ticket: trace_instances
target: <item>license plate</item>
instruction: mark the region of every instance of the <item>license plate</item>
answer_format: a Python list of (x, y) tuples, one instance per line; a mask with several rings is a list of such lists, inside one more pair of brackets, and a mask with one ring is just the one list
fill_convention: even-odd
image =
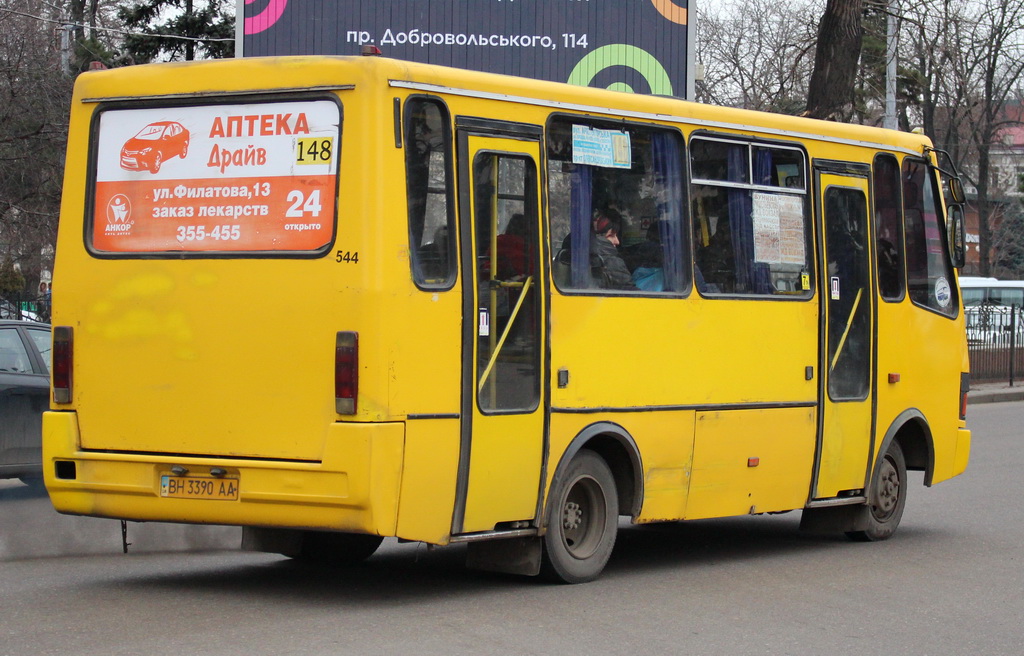
[(238, 500), (239, 478), (192, 476), (161, 475), (160, 493), (161, 497), (214, 500)]

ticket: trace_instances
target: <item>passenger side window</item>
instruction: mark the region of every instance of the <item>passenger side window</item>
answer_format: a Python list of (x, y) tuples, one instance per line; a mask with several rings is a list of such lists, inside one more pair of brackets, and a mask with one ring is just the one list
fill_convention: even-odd
[(959, 305), (954, 284), (939, 201), (939, 190), (935, 175), (924, 161), (906, 159), (903, 166), (904, 227), (905, 231), (908, 286), (909, 295), (914, 303), (951, 317), (956, 316)]
[(406, 103), (404, 117), (404, 141), (406, 161), (408, 213), (410, 242), (410, 256), (413, 279), (419, 287), (433, 289), (451, 287), (455, 278), (455, 233), (453, 219), (454, 205), (451, 178), (451, 135), (449, 115), (445, 106), (439, 100), (426, 98), (412, 98)]
[(559, 289), (643, 294), (682, 293), (689, 290), (688, 244), (684, 227), (683, 144), (677, 132), (649, 126), (614, 124), (574, 117), (553, 118), (548, 130), (548, 187), (553, 278)]
[(43, 360), (46, 368), (45, 373), (49, 373), (51, 366), (51, 356), (52, 344), (51, 333), (47, 330), (28, 329), (26, 332), (31, 338), (34, 343), (36, 348)]
[(0, 373), (33, 373), (30, 357), (16, 329), (15, 328), (0, 329)]
[(903, 225), (899, 167), (895, 157), (891, 155), (879, 155), (875, 161), (873, 172), (873, 201), (875, 221), (877, 275), (879, 291), (882, 298), (888, 301), (897, 301), (903, 298), (905, 289)]
[(704, 137), (691, 139), (690, 151), (692, 185), (691, 190), (695, 261), (694, 282), (703, 295), (807, 296), (811, 289), (811, 231), (809, 224), (807, 178), (804, 152), (796, 148)]
[(993, 287), (989, 290), (989, 294), (992, 304), (1010, 307), (1011, 306), (1021, 307), (1024, 303), (1024, 290), (1018, 289)]
[(985, 288), (967, 288), (965, 287), (961, 289), (964, 307), (979, 306), (985, 302)]

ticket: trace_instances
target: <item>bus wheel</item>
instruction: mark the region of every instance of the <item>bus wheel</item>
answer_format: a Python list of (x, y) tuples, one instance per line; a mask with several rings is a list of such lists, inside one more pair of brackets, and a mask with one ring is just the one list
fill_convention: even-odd
[(301, 551), (294, 557), (297, 561), (321, 565), (338, 566), (352, 565), (363, 561), (371, 556), (377, 549), (383, 541), (383, 537), (371, 535), (312, 531), (303, 532)]
[(898, 443), (893, 441), (884, 455), (877, 474), (872, 483), (868, 498), (868, 504), (864, 510), (867, 528), (863, 530), (848, 532), (846, 536), (857, 541), (876, 541), (888, 539), (895, 533), (902, 516), (906, 500), (907, 486), (907, 473), (904, 455)]
[(618, 501), (613, 475), (604, 460), (592, 451), (583, 450), (572, 460), (562, 478), (555, 482), (548, 505), (547, 530), (543, 540), (544, 550), (542, 572), (548, 579), (569, 583), (579, 583), (596, 579), (605, 566), (614, 546), (618, 524)]

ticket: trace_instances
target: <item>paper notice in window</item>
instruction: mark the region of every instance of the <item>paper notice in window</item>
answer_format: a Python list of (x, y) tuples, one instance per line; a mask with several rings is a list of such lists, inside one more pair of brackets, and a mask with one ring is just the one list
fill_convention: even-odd
[(802, 196), (754, 192), (752, 196), (752, 212), (754, 239), (755, 260), (772, 264), (783, 264), (804, 265), (806, 261), (806, 240), (804, 210), (804, 200)]

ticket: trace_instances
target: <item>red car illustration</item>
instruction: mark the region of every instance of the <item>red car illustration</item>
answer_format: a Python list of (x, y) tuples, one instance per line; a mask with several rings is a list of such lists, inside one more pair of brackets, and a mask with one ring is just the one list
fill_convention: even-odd
[(152, 173), (157, 173), (165, 160), (175, 156), (186, 157), (188, 151), (190, 132), (180, 123), (172, 121), (161, 121), (149, 124), (122, 146), (120, 157), (120, 165), (122, 169), (134, 171), (148, 170)]

